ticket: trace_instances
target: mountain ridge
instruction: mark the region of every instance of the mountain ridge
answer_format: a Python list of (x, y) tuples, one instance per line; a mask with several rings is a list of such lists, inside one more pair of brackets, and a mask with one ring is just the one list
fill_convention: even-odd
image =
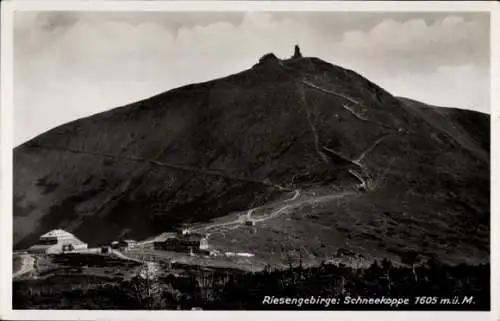
[[(297, 57), (283, 60), (270, 56), (248, 69), (233, 75), (173, 89), (138, 102), (80, 119), (57, 127), (15, 148), (14, 153), (14, 243), (17, 248), (27, 246), (44, 230), (61, 226), (79, 234), (93, 245), (123, 237), (141, 239), (168, 230), (178, 224), (205, 221), (285, 198), (296, 189), (326, 193), (355, 190), (359, 199), (369, 199), (377, 194), (405, 198), (397, 189), (411, 191), (416, 199), (428, 198), (430, 192), (440, 192), (444, 198), (413, 206), (423, 212), (425, 206), (444, 212), (454, 211), (458, 218), (441, 218), (455, 222), (460, 217), (478, 220), (481, 233), (477, 242), (484, 248), (486, 241), (486, 217), (490, 215), (485, 194), (489, 188), (489, 130), (479, 116), (468, 122), (458, 111), (437, 112), (424, 104), (398, 98), (356, 73), (312, 57)], [(469, 204), (475, 214), (445, 204), (455, 196)], [(420, 212), (414, 218), (418, 222), (429, 214)], [(453, 193), (453, 197), (437, 189), (444, 186)], [(382, 199), (375, 199), (373, 205), (384, 207)], [(94, 226), (104, 226), (101, 232)]]

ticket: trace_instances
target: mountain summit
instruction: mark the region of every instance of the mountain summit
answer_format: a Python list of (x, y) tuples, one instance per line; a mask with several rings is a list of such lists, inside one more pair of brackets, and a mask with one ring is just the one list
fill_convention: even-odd
[[(333, 248), (357, 246), (374, 255), (419, 248), (451, 260), (481, 260), (488, 257), (489, 211), (489, 116), (479, 113), (429, 106), (410, 100), (397, 98), (355, 72), (312, 57), (303, 57), (297, 45), (292, 59), (279, 59), (273, 54), (264, 55), (257, 64), (249, 69), (227, 77), (174, 89), (147, 99), (59, 126), (16, 148), (14, 152), (14, 241), (16, 249), (26, 247), (48, 230), (62, 228), (76, 234), (91, 245), (122, 238), (142, 239), (167, 231), (181, 223), (196, 223), (288, 199), (299, 190), (301, 196), (315, 201), (316, 208), (297, 208), (289, 219), (280, 224), (262, 226), (263, 234), (255, 234), (251, 238), (268, 237), (279, 241), (282, 234), (295, 230), (298, 242), (314, 234), (309, 255), (314, 258), (329, 256)], [(335, 195), (344, 195), (341, 202)]]

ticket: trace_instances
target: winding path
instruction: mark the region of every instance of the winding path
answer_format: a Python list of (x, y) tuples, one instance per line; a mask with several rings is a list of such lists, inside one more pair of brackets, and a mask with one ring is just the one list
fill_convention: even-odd
[(350, 102), (357, 105), (359, 105), (361, 104), (357, 101), (351, 98), (341, 94), (324, 88), (314, 84), (311, 82), (307, 80), (303, 79), (302, 82), (303, 83), (309, 87), (317, 89), (326, 93), (334, 95)]
[(267, 215), (256, 217), (251, 217), (255, 210), (270, 207), (267, 205), (250, 209), (245, 214), (241, 215), (236, 219), (232, 221), (223, 223), (209, 225), (209, 226), (200, 227), (191, 231), (194, 232), (204, 232), (208, 235), (221, 232), (226, 228), (226, 230), (233, 230), (239, 228), (249, 220), (255, 223), (263, 222), (276, 217), (293, 209), (309, 203), (318, 203), (318, 202), (330, 200), (346, 196), (351, 194), (355, 194), (355, 192), (351, 191), (337, 193), (319, 196), (309, 197), (297, 200), (301, 193), (298, 189), (290, 199), (283, 201), (284, 206), (281, 206)]
[(372, 143), (367, 149), (362, 152), (354, 162), (358, 164), (362, 161), (365, 156), (370, 152), (383, 141), (393, 135), (394, 134), (388, 134), (379, 138)]
[[(269, 204), (265, 204), (267, 205), (252, 208), (246, 211), (246, 213), (238, 216), (239, 217), (232, 221), (220, 223), (213, 224), (196, 228), (190, 230), (190, 232), (203, 232), (209, 235), (217, 231), (221, 230), (221, 228), (226, 227), (233, 225), (237, 226), (233, 228), (239, 227), (239, 225), (243, 225), (246, 221), (251, 220), (255, 222), (259, 222), (270, 218), (255, 220), (251, 216), (254, 211), (260, 209), (264, 207), (269, 207)], [(289, 199), (282, 202), (288, 202), (296, 200), (299, 196), (301, 192), (299, 189), (296, 189), (294, 195)], [(211, 232), (207, 232), (211, 230)]]
[(134, 261), (135, 262), (139, 263), (143, 263), (143, 261), (127, 256), (122, 252), (117, 250), (112, 250), (111, 252), (120, 258), (124, 260)]
[[(340, 98), (345, 100), (354, 105), (363, 106), (360, 102), (349, 97), (331, 90), (324, 88), (304, 79), (301, 80), (303, 84), (309, 87), (320, 91)], [(362, 121), (372, 123), (382, 127), (395, 130), (393, 127), (377, 121), (371, 120), (363, 116), (356, 112), (350, 107), (343, 103), (342, 106), (346, 111), (350, 112), (353, 116)]]

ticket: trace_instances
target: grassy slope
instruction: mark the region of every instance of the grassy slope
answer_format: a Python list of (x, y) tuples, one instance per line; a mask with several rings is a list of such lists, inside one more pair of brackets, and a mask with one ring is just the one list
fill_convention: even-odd
[(336, 257), (350, 263), (353, 257), (342, 258), (342, 252), (362, 254), (354, 261), (361, 263), (377, 258), (389, 258), (400, 260), (414, 252), (428, 257), (436, 255), (442, 260), (449, 263), (462, 262), (472, 264), (489, 261), (489, 162), (483, 156), (489, 154), (489, 150), (482, 148), (483, 139), (489, 141), (489, 128), (487, 115), (464, 111), (465, 117), (460, 110), (432, 107), (414, 103), (410, 112), (421, 118), (414, 118), (410, 129), (413, 133), (391, 137), (380, 144), (363, 162), (370, 169), (375, 186), (373, 190), (326, 202), (309, 202), (275, 219), (258, 225), (254, 228), (245, 227), (212, 235), (212, 243), (218, 246), (237, 248), (255, 253), (277, 263), (284, 263), (289, 255), (296, 261), (302, 259), (318, 262)]
[[(183, 87), (134, 104), (63, 125), (15, 149), (15, 241), (18, 247), (28, 245), (39, 234), (58, 226), (68, 229), (92, 244), (120, 237), (143, 238), (163, 232), (179, 222), (206, 220), (250, 208), (284, 196), (274, 185), (279, 184), (288, 188), (321, 191), (335, 187), (339, 190), (350, 190), (357, 182), (348, 173), (348, 169), (364, 170), (373, 189), (365, 193), (355, 192), (342, 199), (318, 204), (315, 208), (303, 207), (258, 225), (255, 231), (239, 229), (210, 238), (213, 244), (254, 252), (282, 262), (293, 247), (315, 262), (330, 257), (342, 248), (358, 252), (368, 258), (391, 255), (395, 257), (403, 251), (427, 252), (440, 255), (445, 261), (488, 261), (489, 205), (489, 151), (486, 140), (489, 135), (486, 117), (446, 110), (438, 113), (430, 107), (404, 103), (353, 72), (312, 58), (288, 61), (282, 66), (272, 61), (236, 75), (206, 83)], [(226, 177), (156, 165), (136, 158), (149, 159), (223, 173)], [(330, 162), (324, 163), (319, 152), (324, 146), (332, 151)], [(332, 92), (350, 97), (361, 103), (354, 105)], [(359, 166), (349, 162), (364, 154)], [(305, 79), (321, 89), (304, 84)]]

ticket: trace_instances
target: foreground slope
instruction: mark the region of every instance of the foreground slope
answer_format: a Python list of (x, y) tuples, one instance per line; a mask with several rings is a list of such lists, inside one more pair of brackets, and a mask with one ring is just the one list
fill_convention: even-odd
[[(250, 233), (237, 229), (213, 235), (213, 244), (251, 246), (255, 253), (270, 239), (276, 246), (276, 257), (290, 251), (282, 246), (285, 236), (293, 248), (304, 248), (304, 254), (316, 259), (332, 256), (340, 247), (375, 256), (404, 251), (421, 250), (424, 243), (431, 254), (449, 253), (450, 260), (487, 260), (489, 256), (489, 116), (455, 110), (450, 112), (395, 97), (356, 73), (314, 58), (279, 60), (271, 53), (250, 69), (228, 77), (176, 89), (136, 103), (62, 125), (16, 148), (14, 152), (14, 242), (17, 249), (31, 244), (37, 236), (52, 228), (63, 227), (93, 245), (122, 237), (141, 239), (163, 232), (180, 223), (204, 221), (261, 206), (269, 213), (277, 208), (265, 208), (265, 204), (282, 204), (300, 190), (300, 205), (287, 207), (287, 215), (266, 220)], [(308, 200), (314, 201), (313, 209), (307, 209)]]

